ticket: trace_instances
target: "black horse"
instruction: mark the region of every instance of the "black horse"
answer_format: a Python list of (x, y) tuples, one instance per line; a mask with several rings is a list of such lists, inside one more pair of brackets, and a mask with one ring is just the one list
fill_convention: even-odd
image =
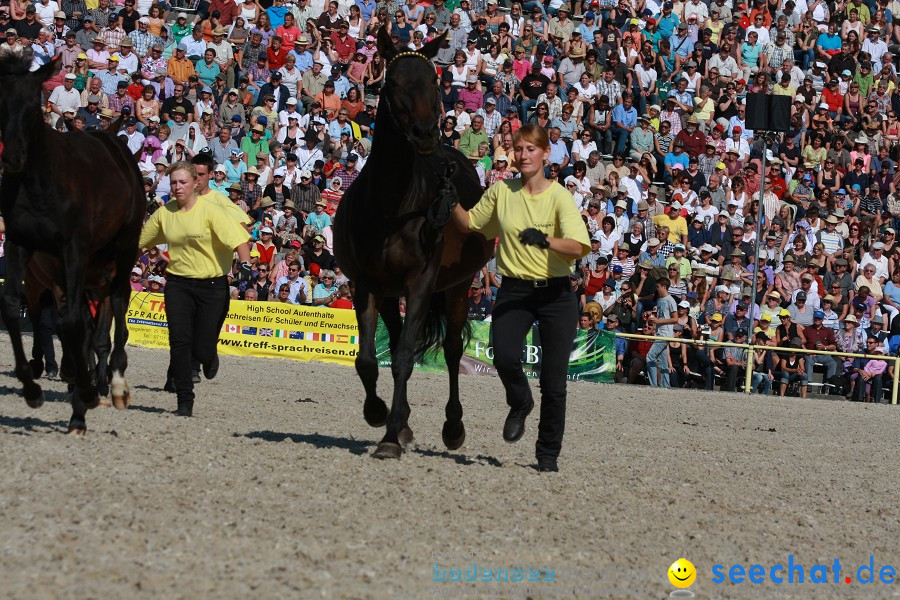
[[(129, 275), (138, 251), (138, 240), (146, 208), (140, 173), (126, 146), (106, 131), (57, 133), (44, 122), (40, 104), (42, 84), (62, 67), (59, 58), (31, 72), (31, 59), (13, 52), (0, 55), (0, 128), (5, 146), (0, 161), (5, 171), (0, 189), (0, 203), (5, 221), (7, 273), (0, 313), (11, 337), (18, 378), (23, 384), (25, 398), (30, 407), (40, 407), (44, 394), (33, 377), (21, 340), (20, 308), (26, 264), (45, 255), (58, 261), (59, 280), (41, 284), (50, 289), (56, 288), (60, 306), (58, 328), (63, 347), (62, 375), (72, 379), (74, 387), (71, 397), (76, 415), (100, 402), (93, 365), (92, 317), (86, 292), (91, 291), (100, 305), (108, 297), (115, 329), (109, 368), (112, 398), (117, 407), (126, 408), (131, 394), (123, 375), (127, 367), (125, 318), (130, 294)], [(84, 432), (84, 425), (73, 417), (69, 431)]]
[[(378, 50), (388, 63), (375, 124), (377, 134), (365, 167), (340, 201), (334, 225), (335, 255), (342, 269), (356, 285), (354, 297), (360, 336), (360, 350), (355, 366), (365, 389), (364, 417), (371, 426), (387, 425), (386, 433), (373, 454), (379, 458), (400, 458), (403, 444), (413, 437), (408, 425), (407, 385), (417, 353), (442, 345), (450, 376), (450, 394), (441, 438), (449, 449), (459, 448), (466, 439), (457, 383), (467, 323), (468, 294), (474, 274), (491, 258), (493, 244), (480, 235), (459, 233), (453, 226), (445, 228), (455, 199), (469, 210), (483, 194), (475, 170), (462, 154), (439, 143), (438, 122), (441, 112), (437, 73), (431, 60), (445, 40), (446, 34), (426, 44), (419, 52), (397, 51), (384, 28), (378, 33)], [(378, 372), (375, 350), (375, 332), (379, 313), (389, 331), (394, 391), (390, 413), (376, 391)], [(406, 319), (400, 318), (399, 297), (406, 297)]]

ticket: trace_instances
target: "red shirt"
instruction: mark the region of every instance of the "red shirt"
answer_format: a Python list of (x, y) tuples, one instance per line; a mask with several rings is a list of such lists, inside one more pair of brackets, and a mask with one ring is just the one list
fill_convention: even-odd
[(814, 350), (819, 349), (816, 345), (817, 342), (821, 342), (824, 346), (835, 345), (836, 343), (834, 332), (831, 328), (824, 326), (818, 329), (813, 326), (804, 328), (804, 335), (806, 340), (805, 345), (806, 349)]
[(772, 192), (781, 200), (786, 192), (787, 190), (787, 186), (786, 182), (783, 178), (775, 176), (773, 179), (770, 175), (770, 179), (772, 182)]
[(282, 38), (282, 47), (293, 48), (295, 41), (301, 34), (300, 29), (296, 26), (288, 28), (282, 25), (276, 29), (276, 34)]
[(132, 97), (135, 102), (139, 100), (142, 96), (144, 86), (140, 83), (134, 84), (134, 83), (128, 86), (127, 91), (128, 95)]
[(284, 66), (288, 52), (287, 47), (283, 44), (278, 50), (274, 50), (270, 45), (266, 51), (270, 70), (276, 70)]
[(828, 104), (830, 112), (836, 112), (842, 107), (843, 101), (843, 96), (840, 94), (838, 86), (833, 93), (830, 88), (826, 86), (822, 92), (822, 100)]
[(331, 303), (330, 308), (339, 309), (353, 309), (353, 304), (351, 300), (343, 298), (339, 298)]
[(219, 11), (220, 15), (220, 21), (222, 25), (231, 25), (235, 17), (240, 16), (240, 9), (233, 0), (211, 0), (208, 10), (210, 14), (214, 11)]
[(257, 250), (260, 254), (260, 263), (271, 264), (276, 250), (276, 245), (272, 244), (267, 248), (263, 246), (261, 242), (257, 242), (255, 246)]
[(356, 42), (348, 35), (342, 39), (339, 33), (332, 33), (330, 37), (334, 44), (335, 50), (338, 56), (340, 62), (346, 63), (350, 61), (356, 52)]

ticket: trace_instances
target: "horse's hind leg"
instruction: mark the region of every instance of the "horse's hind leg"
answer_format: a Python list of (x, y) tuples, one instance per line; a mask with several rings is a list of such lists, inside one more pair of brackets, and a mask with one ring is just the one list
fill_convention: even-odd
[(5, 251), (7, 270), (4, 286), (2, 303), (0, 303), (0, 314), (9, 333), (15, 360), (15, 374), (23, 386), (23, 391), (26, 402), (31, 408), (37, 408), (41, 406), (44, 400), (43, 393), (40, 387), (33, 379), (31, 367), (26, 357), (21, 334), (21, 297), (23, 290), (23, 279), (27, 257), (23, 250), (7, 241)]
[[(111, 284), (111, 293), (107, 307), (114, 322), (114, 342), (110, 359), (111, 383), (111, 395), (114, 406), (121, 411), (129, 407), (131, 399), (130, 388), (124, 376), (127, 366), (127, 354), (125, 348), (128, 336), (126, 324), (126, 315), (130, 298), (131, 290), (128, 279), (134, 258), (131, 254), (126, 254), (129, 262), (119, 261), (115, 277)], [(107, 323), (107, 340), (109, 339), (109, 327)]]
[[(399, 302), (399, 298), (394, 297), (384, 298), (379, 311), (389, 333), (390, 345), (392, 356), (397, 352), (397, 347), (402, 329), (403, 321), (400, 315)], [(402, 446), (406, 446), (413, 438), (413, 433), (407, 422), (403, 424), (398, 434), (399, 441)]]
[(86, 301), (84, 290), (84, 281), (87, 251), (70, 243), (64, 250), (62, 260), (64, 265), (65, 293), (65, 301), (60, 310), (59, 319), (59, 327), (64, 347), (64, 355), (69, 355), (73, 362), (75, 381), (75, 393), (88, 410), (98, 406), (100, 400), (93, 379), (94, 375), (88, 360), (88, 355), (93, 353), (93, 341), (88, 334), (91, 329), (90, 325), (92, 320)]
[(377, 305), (375, 296), (364, 289), (359, 283), (355, 294), (356, 312), (360, 341), (359, 353), (356, 358), (355, 367), (365, 390), (364, 417), (367, 423), (373, 427), (380, 427), (385, 424), (388, 412), (385, 403), (377, 394), (378, 365), (376, 356), (375, 335), (377, 324)]
[(463, 331), (466, 325), (468, 316), (468, 293), (471, 283), (467, 280), (462, 284), (445, 291), (447, 310), (447, 327), (443, 347), (449, 378), (449, 396), (445, 411), (446, 420), (442, 429), (442, 439), (446, 447), (451, 450), (455, 450), (461, 447), (465, 440), (465, 428), (462, 420), (463, 410), (459, 396), (459, 365), (464, 350), (463, 343)]
[(111, 311), (109, 299), (103, 299), (97, 307), (97, 313), (92, 323), (91, 337), (93, 354), (96, 360), (95, 371), (95, 378), (98, 394), (101, 399), (101, 406), (111, 406), (108, 399), (110, 395), (110, 367), (109, 360), (111, 348), (110, 330), (111, 326)]

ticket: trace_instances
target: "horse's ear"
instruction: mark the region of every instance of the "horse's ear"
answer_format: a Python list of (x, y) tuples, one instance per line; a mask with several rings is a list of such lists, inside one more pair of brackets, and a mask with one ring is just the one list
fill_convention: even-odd
[(57, 55), (46, 64), (42, 66), (34, 72), (34, 75), (42, 82), (47, 80), (56, 75), (62, 67), (61, 55)]
[(444, 45), (449, 32), (449, 27), (440, 35), (423, 45), (423, 46), (419, 52), (424, 55), (431, 60)]
[(377, 45), (378, 51), (382, 58), (387, 64), (398, 52), (394, 45), (386, 26), (382, 26), (378, 31), (377, 36)]

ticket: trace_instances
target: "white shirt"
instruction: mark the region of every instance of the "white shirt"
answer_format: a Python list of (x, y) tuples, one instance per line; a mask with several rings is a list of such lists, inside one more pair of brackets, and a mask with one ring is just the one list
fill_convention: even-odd
[(46, 28), (50, 28), (54, 23), (54, 15), (59, 9), (58, 3), (55, 0), (51, 0), (45, 4), (41, 2), (34, 4), (36, 11), (36, 15)]
[(768, 29), (765, 26), (757, 28), (755, 25), (750, 25), (746, 30), (745, 40), (749, 38), (749, 33), (756, 31), (758, 35), (758, 43), (763, 46), (767, 45), (771, 41)]
[(122, 55), (119, 51), (113, 54), (119, 58), (118, 70), (126, 70), (128, 74), (134, 73), (134, 72), (139, 70), (140, 62), (136, 54), (132, 50), (127, 57)]
[(141, 149), (145, 136), (137, 130), (132, 134), (128, 135), (127, 131), (122, 130), (118, 135), (121, 137), (125, 138), (128, 147), (131, 153), (135, 153)]
[(867, 264), (871, 264), (875, 266), (875, 272), (874, 276), (877, 280), (882, 278), (887, 279), (889, 278), (888, 264), (888, 258), (882, 253), (882, 257), (880, 259), (876, 259), (874, 255), (870, 252), (866, 252), (860, 262), (859, 271), (862, 271)]
[(49, 101), (55, 105), (60, 111), (64, 113), (68, 111), (75, 112), (81, 107), (80, 94), (74, 87), (70, 90), (66, 90), (64, 85), (59, 85), (52, 91)]

